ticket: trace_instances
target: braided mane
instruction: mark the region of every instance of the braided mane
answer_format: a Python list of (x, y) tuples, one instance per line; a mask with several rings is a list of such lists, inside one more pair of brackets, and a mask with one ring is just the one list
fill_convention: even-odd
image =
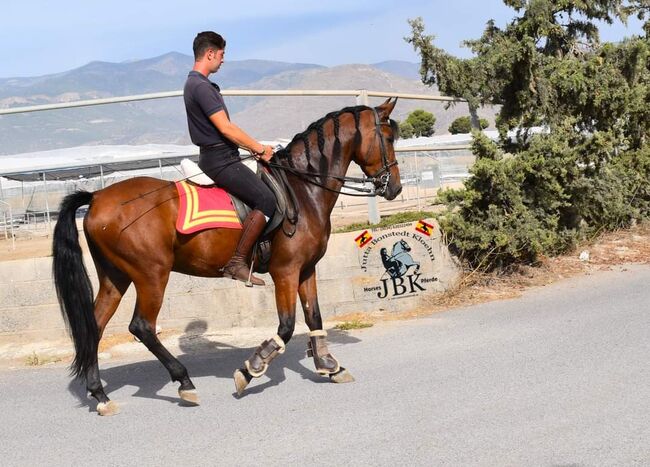
[[(325, 183), (328, 170), (328, 160), (324, 157), (319, 158), (319, 168), (315, 167), (312, 162), (312, 154), (309, 141), (309, 137), (312, 132), (316, 130), (318, 150), (322, 156), (324, 153), (325, 143), (324, 126), (327, 121), (333, 119), (334, 131), (333, 159), (337, 159), (341, 151), (341, 145), (339, 137), (340, 123), (339, 117), (343, 114), (348, 113), (352, 113), (355, 124), (355, 128), (354, 145), (360, 144), (361, 136), (359, 129), (361, 112), (373, 109), (363, 105), (354, 106), (346, 107), (340, 110), (331, 112), (318, 120), (310, 124), (303, 132), (296, 134), (288, 145), (284, 148), (276, 152), (276, 157), (286, 160), (290, 167), (295, 168), (291, 155), (291, 150), (295, 144), (302, 142), (304, 147), (304, 154), (307, 161), (307, 171), (322, 174), (322, 182)], [(396, 140), (397, 139), (399, 130), (398, 123), (391, 119), (390, 122)]]
[(324, 130), (324, 126), (327, 121), (332, 119), (334, 124), (334, 157), (339, 156), (341, 147), (339, 136), (340, 123), (339, 118), (343, 113), (352, 113), (354, 118), (355, 126), (355, 144), (358, 144), (361, 136), (359, 131), (360, 117), (360, 113), (366, 110), (371, 110), (369, 106), (353, 106), (344, 108), (340, 110), (331, 112), (318, 120), (310, 124), (303, 132), (296, 134), (288, 145), (283, 149), (277, 152), (276, 156), (286, 159), (293, 168), (293, 162), (290, 156), (291, 149), (297, 143), (302, 142), (304, 146), (304, 153), (307, 160), (309, 171), (325, 173), (327, 168), (325, 158), (321, 158), (320, 164), (325, 166), (318, 169), (312, 165), (309, 137), (312, 131), (317, 131), (317, 143), (320, 154), (324, 154), (325, 139)]

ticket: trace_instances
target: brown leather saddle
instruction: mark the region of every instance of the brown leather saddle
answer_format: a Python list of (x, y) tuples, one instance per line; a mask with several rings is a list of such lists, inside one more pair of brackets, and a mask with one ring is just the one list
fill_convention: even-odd
[[(270, 188), (276, 199), (276, 209), (274, 215), (269, 221), (259, 240), (255, 253), (255, 271), (259, 273), (268, 272), (268, 263), (270, 259), (270, 240), (271, 234), (282, 225), (283, 231), (289, 237), (293, 236), (298, 217), (298, 212), (293, 191), (287, 181), (284, 171), (278, 169), (268, 168), (256, 163), (256, 170), (249, 164), (245, 163), (249, 169), (254, 170), (257, 176)], [(213, 181), (203, 173), (195, 163), (187, 158), (181, 161), (181, 171), (191, 182), (204, 186), (214, 185)], [(252, 208), (235, 196), (229, 193), (234, 207), (241, 222), (245, 219)]]

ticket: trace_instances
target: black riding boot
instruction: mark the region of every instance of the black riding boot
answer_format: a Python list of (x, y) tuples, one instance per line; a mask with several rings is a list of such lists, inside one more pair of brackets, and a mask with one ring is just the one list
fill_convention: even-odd
[[(253, 210), (248, 215), (244, 221), (242, 229), (242, 234), (234, 254), (227, 264), (223, 268), (224, 277), (228, 277), (245, 282), (249, 283), (250, 266), (247, 259), (251, 257), (251, 253), (256, 241), (263, 231), (266, 225), (266, 220), (264, 214), (258, 210)], [(253, 285), (265, 285), (264, 281), (254, 276), (250, 275), (250, 283)]]

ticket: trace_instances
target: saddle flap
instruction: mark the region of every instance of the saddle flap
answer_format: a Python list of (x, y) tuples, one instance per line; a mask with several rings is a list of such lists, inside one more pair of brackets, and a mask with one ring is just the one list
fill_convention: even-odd
[(175, 184), (177, 189), (179, 201), (176, 229), (182, 234), (191, 234), (205, 229), (220, 228), (241, 229), (241, 223), (233, 207), (230, 197), (223, 189), (216, 187), (205, 188), (186, 181), (180, 181)]

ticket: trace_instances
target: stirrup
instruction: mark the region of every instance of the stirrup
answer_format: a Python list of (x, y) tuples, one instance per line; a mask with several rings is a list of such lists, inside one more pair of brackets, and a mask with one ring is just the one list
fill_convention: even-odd
[[(249, 287), (253, 287), (252, 279), (253, 275), (254, 263), (254, 254), (251, 260), (251, 264), (250, 264), (248, 280), (245, 282), (245, 286), (251, 288)], [(263, 282), (265, 282), (261, 279), (257, 278), (259, 280)]]
[[(244, 283), (246, 287), (252, 287), (253, 285), (266, 286), (264, 280), (253, 276), (253, 263), (251, 262), (250, 268), (245, 261), (237, 261), (234, 265), (230, 265), (230, 267), (237, 267), (240, 271), (244, 269), (248, 271), (247, 276), (240, 276), (238, 277), (232, 272), (227, 271), (229, 264), (226, 264), (222, 269), (223, 277), (230, 278), (234, 280), (238, 280)], [(259, 281), (254, 284), (253, 280)]]

